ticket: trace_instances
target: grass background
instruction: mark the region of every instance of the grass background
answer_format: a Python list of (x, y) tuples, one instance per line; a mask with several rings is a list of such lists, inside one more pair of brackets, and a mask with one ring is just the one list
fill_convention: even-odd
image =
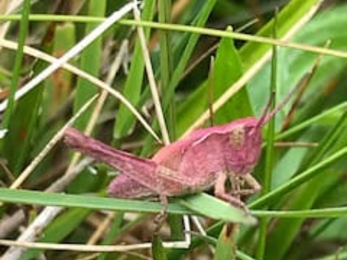
[[(162, 136), (150, 92), (141, 48), (134, 25), (142, 25), (146, 36), (169, 137), (173, 141), (181, 137), (208, 110), (211, 103), (220, 107), (213, 115), (213, 124), (220, 124), (251, 115), (259, 116), (270, 95), (270, 87), (276, 85), (276, 99), (279, 103), (311, 70), (315, 70), (288, 126), (284, 128), (283, 123), (290, 108), (289, 104), (277, 114), (274, 134), (267, 134), (268, 126), (264, 131), (265, 143), (278, 142), (297, 142), (314, 143), (315, 147), (277, 147), (264, 153), (253, 174), (263, 186), (263, 190), (246, 201), (259, 224), (255, 226), (242, 225), (233, 227), (230, 234), (225, 221), (247, 222), (236, 209), (206, 194), (173, 200), (169, 208), (171, 233), (166, 225), (159, 234), (164, 241), (183, 239), (180, 215), (185, 214), (204, 215), (202, 222), (208, 234), (199, 236), (195, 231), (190, 249), (165, 249), (162, 253), (159, 241), (154, 240), (153, 254), (147, 249), (118, 253), (105, 252), (93, 254), (66, 250), (57, 255), (53, 250), (30, 249), (8, 259), (34, 259), (43, 254), (49, 259), (148, 259), (152, 256), (156, 259), (302, 259), (347, 259), (345, 230), (347, 213), (345, 171), (346, 146), (345, 129), (346, 107), (345, 94), (346, 43), (347, 5), (342, 1), (326, 1), (310, 21), (301, 25), (293, 37), (274, 45), (285, 45), (292, 42), (306, 45), (280, 47), (276, 51), (276, 63), (264, 59), (273, 48), (266, 40), (274, 37), (281, 38), (289, 34), (319, 1), (232, 1), (220, 0), (198, 1), (162, 1), (146, 0), (143, 5), (141, 21), (134, 21), (131, 14), (108, 30), (69, 63), (98, 78), (122, 93), (149, 121), (158, 135)], [(25, 190), (9, 188), (65, 123), (95, 94), (102, 92), (94, 84), (66, 70), (59, 69), (19, 100), (13, 101), (14, 93), (49, 65), (33, 52), (23, 54), (25, 44), (57, 57), (65, 53), (115, 10), (125, 5), (125, 1), (91, 1), (18, 2), (18, 7), (4, 1), (1, 7), (2, 13), (11, 12), (0, 17), (3, 22), (1, 32), (7, 39), (18, 43), (16, 51), (3, 47), (1, 51), (0, 69), (1, 99), (10, 101), (4, 113), (1, 128), (9, 130), (0, 143), (1, 160), (0, 175), (1, 180), (0, 201), (4, 201), (0, 213), (0, 237), (16, 240), (22, 231), (39, 216), (43, 205), (64, 206), (35, 236), (37, 241), (61, 244), (104, 245), (125, 243), (138, 244), (151, 241), (153, 232), (151, 226), (155, 213), (161, 210), (158, 202), (128, 201), (104, 198), (107, 185), (113, 177), (107, 173), (115, 171), (104, 164), (95, 164), (93, 169), (72, 163), (79, 160), (60, 141), (30, 173), (20, 187)], [(105, 93), (73, 125), (82, 131), (87, 127), (89, 134), (118, 148), (146, 157), (151, 156), (161, 147), (118, 99)], [(127, 70), (121, 68), (114, 77), (113, 66), (124, 40), (129, 41), (129, 54), (123, 57), (129, 66)], [(228, 99), (233, 84), (246, 75), (250, 75), (243, 88)], [(324, 50), (311, 51), (307, 45), (322, 47), (343, 51), (321, 56)], [(75, 173), (61, 185), (61, 179), (67, 170)], [(8, 257), (7, 247), (3, 246), (0, 251)], [(219, 97), (229, 100), (218, 106)], [(212, 120), (206, 120), (202, 126), (209, 126)], [(273, 15), (279, 7), (276, 22)], [(266, 38), (253, 38), (248, 35), (262, 36)], [(56, 194), (44, 192), (48, 188)], [(322, 60), (314, 66), (319, 56)], [(141, 214), (125, 214), (134, 211)], [(243, 34), (231, 33), (240, 30)]]

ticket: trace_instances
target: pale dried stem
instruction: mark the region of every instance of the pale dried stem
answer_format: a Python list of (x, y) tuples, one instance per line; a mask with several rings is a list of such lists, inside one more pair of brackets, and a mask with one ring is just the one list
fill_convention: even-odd
[[(53, 243), (37, 242), (17, 241), (4, 239), (0, 239), (0, 245), (9, 246), (14, 246), (28, 248), (40, 249), (59, 250), (75, 251), (86, 252), (122, 252), (132, 250), (147, 249), (152, 247), (152, 243), (145, 243), (133, 245), (85, 245), (71, 244), (67, 244), (59, 243), (61, 244)], [(188, 245), (184, 242), (179, 241), (177, 242), (163, 242), (164, 247), (171, 248), (188, 248)]]
[(10, 233), (14, 230), (18, 228), (21, 223), (25, 220), (25, 215), (23, 210), (17, 210), (16, 212), (11, 215), (7, 216), (2, 218), (0, 222), (0, 238), (4, 238)]
[(64, 133), (65, 130), (70, 126), (71, 126), (74, 121), (91, 105), (97, 97), (99, 95), (95, 95), (83, 105), (79, 111), (59, 130), (47, 144), (44, 148), (35, 158), (24, 170), (10, 187), (10, 189), (15, 189), (19, 187), (26, 179), (30, 174), (44, 158), (51, 150), (59, 140), (63, 137)]
[[(45, 207), (40, 214), (30, 225), (17, 239), (17, 242), (22, 242), (33, 241), (40, 237), (41, 233), (48, 224), (64, 209), (60, 207)], [(13, 260), (17, 259), (23, 254), (26, 249), (26, 248), (19, 247), (15, 246), (11, 246), (2, 256), (1, 260)]]
[[(111, 65), (110, 69), (105, 82), (107, 85), (111, 85), (119, 70), (124, 58), (126, 56), (128, 45), (128, 41), (124, 40), (121, 45), (118, 54), (115, 59)], [(90, 134), (96, 123), (97, 119), (98, 119), (102, 109), (103, 105), (105, 102), (109, 92), (104, 89), (103, 89), (98, 99), (95, 107), (92, 114), (85, 131), (86, 134)]]
[(11, 183), (15, 181), (15, 178), (12, 173), (9, 169), (5, 161), (4, 161), (0, 159), (0, 166), (3, 170), (8, 179)]
[[(23, 0), (12, 1), (6, 0), (4, 0), (0, 2), (1, 8), (0, 12), (2, 13), (0, 14), (9, 14), (11, 13), (21, 6), (22, 6)], [(0, 38), (4, 38), (6, 34), (8, 31), (10, 24), (10, 22), (5, 22), (0, 25)]]
[(115, 216), (115, 213), (113, 212), (108, 212), (106, 218), (100, 223), (99, 223), (98, 227), (91, 237), (87, 243), (89, 245), (93, 245), (97, 243), (103, 235), (104, 233), (109, 227), (112, 223), (113, 220)]
[[(191, 219), (193, 223), (197, 229), (200, 234), (205, 237), (207, 236), (207, 234), (198, 217), (196, 216), (191, 216)], [(215, 254), (215, 250), (214, 246), (213, 246), (209, 244), (208, 247), (212, 254), (213, 255)]]
[[(155, 109), (156, 114), (165, 146), (166, 145), (170, 144), (169, 134), (166, 126), (162, 108), (161, 105), (159, 95), (151, 62), (149, 53), (146, 42), (144, 31), (142, 27), (137, 27), (137, 30), (144, 60), (148, 79), (151, 92)], [(135, 6), (133, 10), (134, 12), (134, 17), (136, 21), (141, 21), (141, 15), (139, 9)]]

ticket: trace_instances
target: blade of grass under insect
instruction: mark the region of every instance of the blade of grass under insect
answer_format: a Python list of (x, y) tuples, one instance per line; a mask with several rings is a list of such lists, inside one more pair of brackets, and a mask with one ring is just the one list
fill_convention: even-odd
[[(102, 44), (102, 37), (99, 37), (92, 42), (89, 46), (87, 46), (81, 54), (80, 61), (80, 65), (81, 69), (85, 71), (94, 76), (98, 77), (100, 71), (101, 65), (101, 55), (103, 47)], [(77, 78), (76, 89), (73, 107), (75, 112), (91, 97), (97, 93), (97, 91), (91, 83), (81, 78)], [(105, 15), (106, 7), (106, 1), (90, 0), (88, 4), (88, 14), (91, 16), (99, 16), (103, 17)], [(80, 129), (84, 129), (88, 122), (91, 115), (92, 111), (90, 110), (82, 116), (76, 121), (75, 126)], [(96, 25), (91, 24), (87, 24), (85, 30), (85, 34), (88, 34), (96, 28)]]
[[(63, 206), (68, 207), (75, 207), (91, 209), (96, 209), (112, 210), (136, 212), (144, 212), (153, 213), (160, 212), (161, 208), (160, 203), (145, 201), (137, 201), (133, 200), (130, 204), (128, 200), (109, 198), (104, 198), (92, 196), (73, 195), (49, 193), (36, 191), (22, 190), (15, 190), (0, 188), (0, 201), (11, 203), (17, 203), (41, 205)], [(187, 214), (191, 211), (177, 204), (170, 204), (167, 212), (177, 214)]]
[(193, 195), (185, 198), (179, 201), (179, 203), (192, 210), (202, 215), (209, 216), (210, 218), (224, 220), (222, 221), (228, 222), (227, 218), (232, 218), (234, 223), (241, 223), (249, 225), (254, 225), (257, 221), (256, 219), (239, 208), (231, 206), (229, 203), (225, 202), (205, 193), (200, 193), (202, 194)]
[[(138, 38), (135, 44), (133, 53), (129, 72), (123, 89), (123, 93), (126, 98), (133, 104), (137, 104), (140, 98), (141, 90), (143, 84), (144, 68), (144, 62), (142, 54), (141, 46)], [(117, 115), (117, 119), (114, 127), (114, 131), (113, 135), (116, 140), (123, 137), (131, 132), (135, 124), (135, 119), (132, 114), (125, 105), (121, 104), (118, 111)], [(145, 1), (142, 13), (141, 19), (144, 21), (150, 21), (153, 19), (155, 10), (155, 1), (151, 0), (149, 1)], [(144, 28), (145, 35), (147, 40), (148, 40), (150, 33), (150, 28)]]
[[(129, 200), (110, 198), (104, 198), (92, 196), (75, 195), (59, 194), (25, 190), (16, 190), (0, 188), (0, 201), (10, 203), (17, 203), (41, 205), (63, 206), (68, 207), (75, 207), (93, 209), (97, 210), (97, 209), (132, 212), (155, 213), (160, 212), (162, 208), (161, 203), (147, 201), (133, 200), (129, 204)], [(257, 221), (250, 215), (247, 216), (241, 209), (231, 206), (227, 203), (203, 193), (201, 194), (193, 195), (179, 200), (179, 203), (170, 203), (168, 209), (168, 213), (184, 215), (185, 214), (200, 214), (215, 219), (220, 219), (229, 222), (235, 222), (247, 224), (253, 224)]]
[(28, 30), (29, 20), (30, 8), (31, 0), (24, 0), (24, 6), (23, 4), (21, 19), (18, 40), (18, 51), (17, 49), (14, 65), (10, 90), (8, 98), (8, 106), (3, 119), (2, 126), (3, 129), (8, 129), (9, 125), (13, 112), (15, 105), (15, 94), (17, 90), (19, 85), (21, 72), (22, 68), (23, 50)]

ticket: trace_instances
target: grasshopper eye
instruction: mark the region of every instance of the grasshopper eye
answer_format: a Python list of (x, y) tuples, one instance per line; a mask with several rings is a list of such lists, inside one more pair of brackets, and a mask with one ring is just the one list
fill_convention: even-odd
[(245, 131), (244, 126), (240, 126), (233, 129), (230, 133), (230, 143), (231, 143), (233, 147), (239, 148), (244, 146), (245, 140)]

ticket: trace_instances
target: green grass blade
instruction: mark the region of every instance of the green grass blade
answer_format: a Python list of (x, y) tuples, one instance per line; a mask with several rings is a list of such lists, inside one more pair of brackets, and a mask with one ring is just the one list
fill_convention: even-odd
[(29, 20), (30, 8), (31, 0), (25, 0), (22, 11), (18, 41), (18, 48), (16, 54), (14, 65), (10, 90), (8, 98), (8, 106), (6, 110), (2, 124), (3, 130), (8, 128), (15, 105), (14, 97), (19, 85), (20, 81), (20, 77), (22, 68), (23, 50), (25, 42), (29, 27)]
[(214, 260), (222, 260), (235, 259), (236, 250), (237, 246), (236, 247), (237, 237), (239, 232), (238, 228), (240, 228), (236, 225), (230, 224), (225, 224), (223, 228), (218, 239), (216, 247), (216, 252), (214, 258)]
[[(170, 103), (173, 94), (175, 89), (178, 85), (189, 60), (190, 59), (198, 40), (200, 36), (199, 34), (185, 34), (180, 42), (176, 48), (174, 49), (175, 55), (180, 57), (178, 63), (176, 64), (169, 84), (162, 96), (162, 107), (165, 113)], [(203, 27), (207, 21), (208, 18), (213, 9), (216, 0), (211, 0), (206, 2), (202, 8), (193, 22), (193, 25), (200, 27)], [(148, 154), (151, 149), (154, 140), (150, 137), (148, 137), (145, 142), (145, 144), (141, 154), (144, 155)], [(176, 52), (179, 51), (179, 54)]]
[[(28, 159), (33, 147), (33, 143), (37, 137), (39, 130), (37, 126), (39, 125), (41, 117), (40, 109), (42, 105), (44, 91), (45, 89), (45, 83), (41, 82), (39, 86), (29, 92), (20, 100), (19, 99), (12, 113), (11, 120), (9, 123), (9, 131), (4, 141), (4, 149), (5, 149), (9, 167), (16, 177), (22, 169), (24, 164)], [(33, 75), (39, 74), (48, 65), (44, 62), (40, 60), (36, 62), (33, 68)], [(45, 37), (42, 43), (43, 48), (48, 52), (51, 52), (52, 46), (51, 40)]]
[[(159, 203), (147, 201), (118, 199), (112, 198), (105, 198), (92, 196), (78, 195), (59, 194), (35, 191), (23, 190), (13, 190), (4, 188), (0, 188), (0, 201), (10, 203), (17, 203), (43, 205), (61, 206), (68, 207), (75, 207), (91, 209), (97, 209), (132, 212), (157, 213), (162, 210), (162, 205)], [(184, 215), (182, 214), (198, 214), (207, 216), (216, 219), (220, 219), (224, 221), (248, 224), (255, 224), (256, 220), (250, 215), (246, 215), (241, 209), (234, 207), (227, 203), (206, 194), (205, 193), (189, 196), (183, 199), (179, 199), (179, 203), (170, 203), (168, 209), (168, 213)]]
[[(69, 209), (56, 218), (44, 231), (44, 236), (37, 241), (40, 242), (60, 242), (74, 231), (75, 231), (90, 213), (90, 210), (86, 209)], [(39, 255), (43, 253), (43, 250), (37, 249), (29, 249), (18, 259), (22, 260), (26, 260), (33, 259), (39, 257)]]
[(324, 160), (311, 167), (289, 181), (284, 185), (278, 188), (273, 190), (250, 204), (250, 207), (255, 208), (261, 207), (272, 202), (273, 199), (279, 198), (288, 192), (295, 188), (299, 186), (310, 179), (316, 176), (317, 174), (324, 173), (323, 169), (327, 168), (330, 165), (334, 163), (341, 158), (347, 154), (347, 148), (343, 148), (330, 156)]
[[(80, 68), (94, 76), (98, 77), (100, 71), (101, 65), (101, 61), (102, 39), (100, 37), (87, 46), (81, 54), (80, 61)], [(84, 103), (97, 93), (97, 89), (93, 85), (93, 84), (86, 80), (81, 78), (78, 78), (76, 86), (76, 91), (74, 101), (74, 111), (78, 111), (80, 107), (82, 107)], [(106, 5), (106, 1), (90, 0), (88, 8), (88, 14), (91, 16), (99, 16), (103, 17), (105, 15)], [(75, 124), (77, 128), (84, 129), (86, 126), (90, 118), (92, 110), (90, 110), (78, 119)], [(87, 34), (93, 30), (97, 26), (92, 24), (87, 24), (85, 30), (85, 34)]]
[(256, 219), (250, 215), (245, 213), (242, 209), (232, 206), (228, 203), (224, 201), (218, 199), (212, 196), (202, 193), (203, 194), (194, 195), (187, 197), (179, 202), (181, 204), (190, 209), (202, 215), (207, 215), (211, 218), (215, 219), (219, 219), (228, 222), (228, 221), (236, 223), (241, 223), (249, 225), (253, 225), (257, 223)]
[(165, 249), (163, 246), (161, 238), (157, 235), (154, 235), (152, 242), (152, 255), (154, 260), (167, 260)]
[[(267, 144), (266, 149), (265, 169), (264, 174), (262, 180), (262, 187), (261, 194), (265, 194), (269, 192), (271, 186), (273, 167), (274, 169), (274, 162), (275, 158), (274, 149), (275, 122), (273, 117), (268, 123), (266, 137)], [(277, 54), (277, 47), (273, 45), (272, 51), (271, 74), (271, 93), (273, 98), (269, 107), (271, 112), (275, 108), (276, 104), (276, 99), (275, 101), (277, 86), (277, 61), (278, 63)], [(263, 217), (260, 221), (259, 230), (259, 241), (257, 249), (257, 257), (259, 260), (264, 259), (264, 254), (266, 245), (267, 235), (268, 219)], [(277, 27), (277, 20), (275, 16), (275, 21), (273, 31), (273, 35), (275, 39), (277, 36)]]
[[(135, 105), (139, 102), (140, 97), (143, 84), (144, 70), (144, 62), (140, 42), (137, 38), (132, 56), (132, 58), (129, 73), (124, 86), (123, 91), (124, 96), (127, 97), (130, 102)], [(121, 104), (118, 112), (116, 117), (116, 121), (113, 134), (114, 138), (118, 139), (127, 135), (131, 132), (135, 124), (135, 119), (133, 115), (125, 105)], [(150, 1), (146, 1), (143, 10), (141, 19), (144, 21), (150, 21), (153, 19), (155, 10), (155, 1), (151, 0)], [(147, 39), (148, 39), (151, 31), (150, 28), (143, 28)]]

